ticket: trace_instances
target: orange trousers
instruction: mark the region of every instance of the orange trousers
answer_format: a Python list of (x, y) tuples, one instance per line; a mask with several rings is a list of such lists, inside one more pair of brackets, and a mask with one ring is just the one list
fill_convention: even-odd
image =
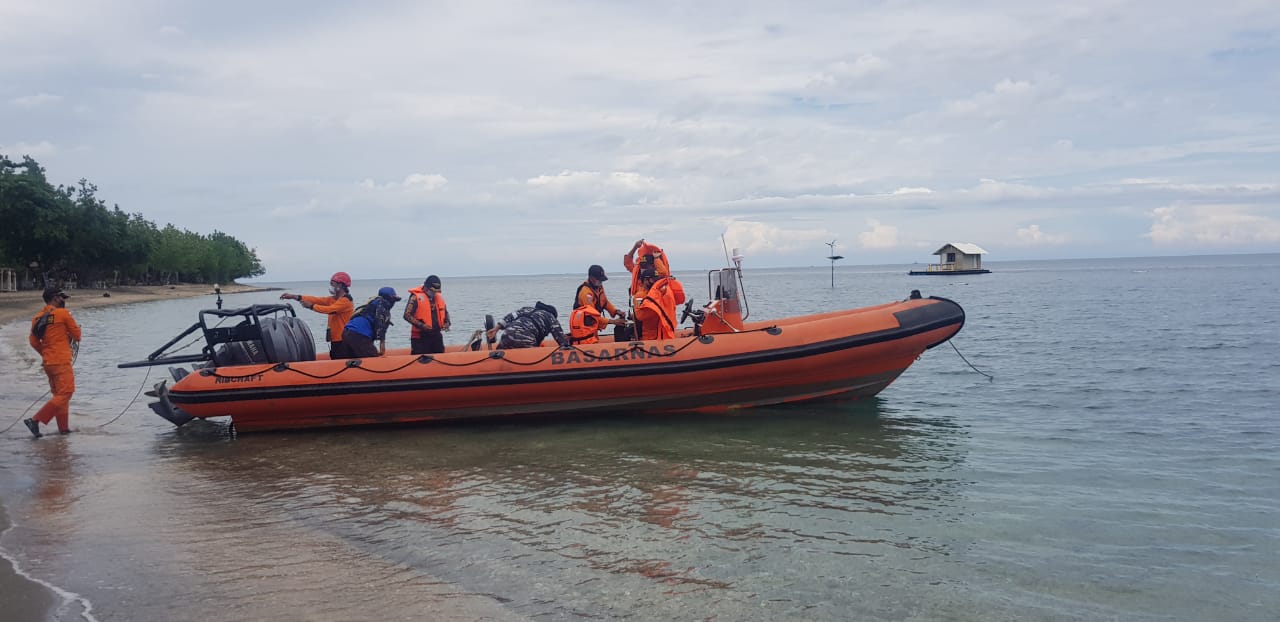
[(45, 365), (44, 369), (49, 381), (52, 397), (33, 417), (35, 421), (46, 425), (52, 420), (56, 418), (59, 432), (69, 432), (69, 404), (75, 389), (74, 373), (71, 364), (60, 364), (58, 365)]

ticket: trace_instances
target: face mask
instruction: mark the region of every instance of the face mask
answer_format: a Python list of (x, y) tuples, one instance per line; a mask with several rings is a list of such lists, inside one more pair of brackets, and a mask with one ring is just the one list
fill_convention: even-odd
[(331, 286), (329, 291), (331, 295), (336, 296), (340, 295), (340, 288), (336, 286)]

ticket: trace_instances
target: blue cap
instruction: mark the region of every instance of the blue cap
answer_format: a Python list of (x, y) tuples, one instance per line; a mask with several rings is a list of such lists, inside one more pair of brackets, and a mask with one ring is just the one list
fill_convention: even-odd
[(383, 298), (393, 301), (397, 301), (402, 300), (397, 294), (394, 288), (387, 286), (389, 287), (383, 287), (378, 291), (378, 295)]

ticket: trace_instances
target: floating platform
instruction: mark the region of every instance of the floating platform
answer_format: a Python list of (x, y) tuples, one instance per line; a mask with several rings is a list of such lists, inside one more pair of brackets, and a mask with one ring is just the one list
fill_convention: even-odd
[(914, 270), (909, 272), (909, 275), (963, 275), (984, 274), (992, 272), (986, 269), (961, 269), (959, 270), (928, 270), (918, 271)]

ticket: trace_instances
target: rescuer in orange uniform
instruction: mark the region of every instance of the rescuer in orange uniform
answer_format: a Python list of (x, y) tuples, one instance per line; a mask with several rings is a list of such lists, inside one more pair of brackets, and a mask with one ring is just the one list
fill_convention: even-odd
[(622, 319), (605, 320), (603, 315), (606, 311), (616, 318), (624, 318), (625, 314), (609, 301), (603, 289), (603, 281), (609, 280), (602, 266), (594, 265), (589, 267), (587, 280), (580, 284), (575, 295), (573, 308), (569, 321), (571, 342), (577, 344), (598, 343), (598, 332), (611, 325), (624, 323)]
[(658, 275), (655, 268), (647, 267), (637, 271), (645, 292), (641, 297), (632, 296), (636, 319), (640, 327), (640, 334), (642, 340), (667, 339), (674, 338), (677, 324), (676, 305), (685, 302), (685, 295), (682, 285), (674, 277)]
[(422, 287), (410, 289), (403, 319), (411, 325), (411, 354), (442, 354), (445, 350), (442, 331), (450, 330), (451, 323), (445, 299), (441, 293), (442, 286), (440, 278), (433, 274), (426, 278)]
[(280, 294), (280, 299), (291, 299), (298, 300), (304, 308), (328, 315), (326, 334), (326, 340), (330, 345), (330, 355), (331, 359), (350, 358), (342, 342), (342, 334), (354, 311), (354, 302), (349, 292), (352, 281), (348, 273), (339, 271), (333, 274), (330, 281), (330, 296), (323, 297), (286, 293)]
[(81, 329), (65, 307), (68, 295), (59, 288), (48, 288), (43, 291), (44, 308), (32, 319), (29, 343), (42, 357), (43, 367), (49, 381), (51, 398), (35, 415), (23, 421), (35, 438), (40, 438), (39, 424), (47, 424), (56, 418), (59, 433), (70, 434), (69, 419), (69, 402), (75, 390), (74, 374), (72, 365), (82, 336)]
[(646, 286), (640, 276), (640, 271), (647, 267), (653, 267), (659, 277), (671, 275), (668, 259), (663, 250), (655, 245), (648, 243), (642, 238), (635, 243), (630, 251), (624, 255), (623, 262), (624, 268), (630, 272), (632, 276), (629, 294), (632, 298), (642, 297)]

